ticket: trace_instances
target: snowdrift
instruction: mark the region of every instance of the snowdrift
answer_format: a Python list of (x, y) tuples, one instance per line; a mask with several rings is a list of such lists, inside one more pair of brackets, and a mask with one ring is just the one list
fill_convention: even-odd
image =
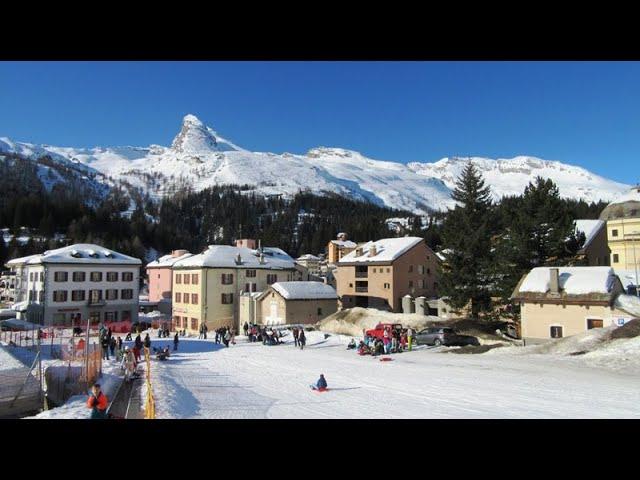
[(394, 313), (368, 308), (355, 307), (355, 308), (341, 310), (324, 319), (317, 324), (317, 328), (322, 331), (337, 334), (355, 336), (363, 336), (363, 330), (373, 329), (379, 323), (399, 323), (406, 327), (411, 327), (415, 330), (419, 330), (434, 322), (446, 322), (442, 318), (435, 316), (426, 316), (418, 314), (408, 314)]

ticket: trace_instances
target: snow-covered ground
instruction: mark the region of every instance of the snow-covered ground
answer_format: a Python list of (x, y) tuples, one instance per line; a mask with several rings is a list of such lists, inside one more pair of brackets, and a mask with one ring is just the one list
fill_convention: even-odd
[[(532, 354), (458, 355), (440, 353), (447, 348), (421, 347), (414, 351), (391, 356), (393, 361), (383, 362), (369, 356), (360, 356), (345, 347), (349, 337), (333, 335), (325, 339), (322, 332), (308, 332), (308, 346), (302, 351), (294, 347), (290, 339), (282, 346), (264, 346), (260, 343), (247, 343), (242, 336), (229, 348), (215, 344), (213, 340), (181, 339), (179, 349), (167, 362), (152, 362), (152, 376), (158, 418), (640, 418), (640, 366), (618, 371), (591, 365), (582, 358)], [(330, 392), (316, 394), (308, 386), (317, 380), (320, 373), (324, 373), (330, 386)], [(155, 346), (169, 344), (168, 339), (154, 339)], [(516, 347), (508, 348), (498, 350), (516, 351)]]

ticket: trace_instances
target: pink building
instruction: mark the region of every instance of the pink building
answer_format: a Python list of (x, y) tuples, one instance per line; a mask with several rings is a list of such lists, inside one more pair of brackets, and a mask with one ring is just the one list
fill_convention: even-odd
[(172, 296), (172, 266), (176, 261), (185, 259), (193, 255), (186, 250), (174, 250), (168, 255), (161, 257), (147, 265), (147, 272), (149, 287), (149, 302), (158, 302), (163, 299), (171, 300)]
[(256, 240), (254, 239), (238, 239), (237, 238), (235, 247), (242, 247), (251, 249), (255, 250), (257, 248), (256, 245)]

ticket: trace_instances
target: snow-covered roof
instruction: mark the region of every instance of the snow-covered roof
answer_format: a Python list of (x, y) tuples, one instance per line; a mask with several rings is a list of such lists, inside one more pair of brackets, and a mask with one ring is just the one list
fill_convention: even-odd
[(32, 255), (23, 257), (15, 258), (6, 262), (6, 265), (10, 267), (13, 266), (22, 265), (20, 264), (25, 264), (31, 260), (40, 256), (40, 254), (34, 254), (36, 255)]
[(640, 318), (640, 297), (633, 295), (621, 294), (615, 299), (614, 306), (630, 314)]
[(344, 241), (342, 240), (331, 240), (331, 244), (332, 243), (338, 246), (346, 248), (354, 248), (358, 245), (354, 242), (349, 240)]
[[(629, 270), (615, 269), (615, 273), (620, 279), (625, 289), (631, 286), (636, 286), (639, 282), (637, 281), (636, 272), (633, 270)], [(638, 271), (638, 278), (640, 281), (640, 268)]]
[(106, 264), (104, 263), (138, 265), (142, 263), (141, 259), (134, 258), (98, 245), (90, 244), (75, 244), (39, 254), (10, 261), (8, 265), (13, 265), (23, 263), (31, 265), (46, 263), (59, 263), (64, 264), (68, 263), (79, 264)]
[(586, 248), (591, 242), (595, 237), (600, 230), (605, 226), (605, 222), (602, 220), (596, 220), (580, 219), (575, 221), (575, 230), (583, 232), (585, 235), (585, 240), (584, 244), (582, 248)]
[[(224, 245), (210, 245), (206, 251), (200, 254), (191, 256), (185, 259), (178, 261), (173, 264), (174, 268), (212, 267), (225, 268), (280, 269), (295, 269), (295, 262), (292, 258), (280, 249), (272, 247), (267, 247), (263, 248), (263, 253), (264, 263), (260, 263), (258, 250), (249, 249), (249, 248)], [(240, 263), (236, 263), (238, 255), (240, 255)]]
[(305, 254), (297, 258), (298, 261), (302, 260), (303, 261), (318, 261), (322, 260), (318, 257), (314, 255), (310, 254)]
[(280, 294), (284, 298), (288, 300), (315, 299), (337, 299), (336, 290), (332, 287), (321, 282), (305, 281), (295, 281), (293, 282), (278, 282), (273, 284), (272, 288)]
[[(583, 295), (596, 293), (603, 294), (609, 294), (616, 280), (616, 276), (612, 267), (558, 267), (559, 273), (559, 287), (566, 295)], [(538, 267), (531, 270), (526, 276), (519, 289), (520, 292), (547, 293), (550, 288), (550, 273), (551, 267)]]
[[(403, 237), (399, 238), (388, 238), (375, 241), (371, 241), (362, 246), (362, 255), (356, 256), (357, 250), (351, 252), (340, 259), (338, 263), (362, 262), (364, 263), (368, 262), (393, 261), (419, 243), (424, 240), (419, 237)], [(372, 256), (369, 256), (370, 249), (375, 244), (376, 254)]]
[(190, 253), (186, 253), (182, 255), (177, 257), (170, 254), (161, 257), (154, 261), (148, 263), (147, 268), (156, 268), (169, 267), (173, 266), (175, 262), (191, 257), (194, 254)]
[(626, 193), (616, 198), (610, 205), (619, 204), (632, 201), (636, 202), (640, 202), (640, 187), (634, 187)]

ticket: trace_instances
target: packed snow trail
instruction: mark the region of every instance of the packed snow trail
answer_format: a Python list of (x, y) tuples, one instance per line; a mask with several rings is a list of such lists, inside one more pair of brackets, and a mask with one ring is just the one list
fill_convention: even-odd
[[(309, 332), (307, 347), (302, 351), (289, 340), (283, 345), (265, 346), (260, 343), (248, 343), (240, 336), (237, 344), (227, 348), (210, 340), (181, 339), (178, 351), (166, 362), (152, 361), (152, 378), (158, 418), (640, 418), (640, 376), (588, 367), (570, 359), (565, 361), (543, 356), (454, 355), (437, 353), (442, 349), (423, 348), (392, 356), (393, 362), (380, 362), (378, 358), (357, 355), (353, 350), (346, 350), (345, 340), (333, 335), (325, 340), (320, 332)], [(308, 387), (321, 373), (325, 373), (330, 391), (319, 395)], [(168, 342), (154, 339), (156, 345)]]

